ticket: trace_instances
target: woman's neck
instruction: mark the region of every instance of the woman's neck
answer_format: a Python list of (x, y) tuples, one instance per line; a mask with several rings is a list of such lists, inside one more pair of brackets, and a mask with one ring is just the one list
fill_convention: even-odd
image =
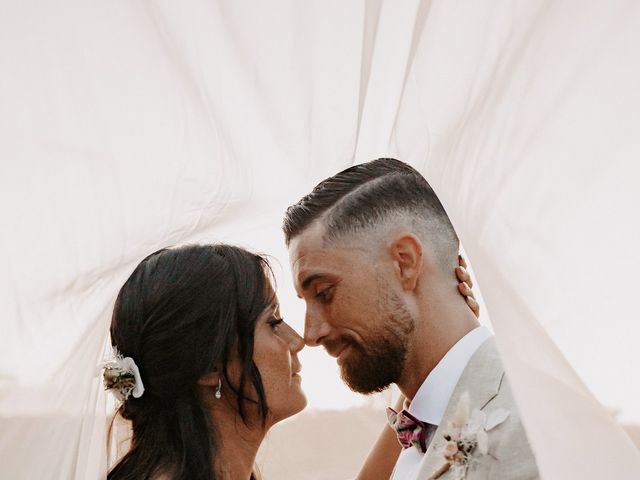
[(216, 444), (214, 455), (214, 470), (221, 480), (250, 480), (253, 471), (258, 450), (266, 434), (266, 428), (262, 427), (262, 422), (252, 420), (248, 427), (238, 415), (219, 415), (223, 412), (216, 412), (220, 414), (215, 416)]

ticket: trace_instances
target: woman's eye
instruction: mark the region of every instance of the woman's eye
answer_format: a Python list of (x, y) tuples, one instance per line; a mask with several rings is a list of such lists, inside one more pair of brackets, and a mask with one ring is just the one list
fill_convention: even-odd
[(279, 329), (279, 325), (284, 321), (283, 318), (272, 318), (272, 319), (268, 321), (268, 324), (274, 332), (277, 332)]
[(316, 298), (320, 301), (324, 303), (328, 303), (331, 299), (332, 298), (333, 286), (324, 289), (320, 291), (316, 294)]

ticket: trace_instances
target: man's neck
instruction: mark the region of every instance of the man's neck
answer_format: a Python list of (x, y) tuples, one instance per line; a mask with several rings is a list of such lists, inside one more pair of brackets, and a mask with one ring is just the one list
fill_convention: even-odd
[(431, 306), (429, 318), (438, 320), (429, 322), (418, 320), (408, 349), (408, 353), (402, 375), (397, 384), (400, 390), (407, 399), (411, 401), (420, 387), (431, 372), (454, 345), (468, 333), (479, 326), (477, 319), (464, 302), (455, 301), (438, 306)]

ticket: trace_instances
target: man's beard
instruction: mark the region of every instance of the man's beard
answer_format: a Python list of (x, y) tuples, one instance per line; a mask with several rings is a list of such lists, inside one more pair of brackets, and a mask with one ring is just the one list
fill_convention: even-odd
[(373, 335), (364, 345), (345, 338), (344, 341), (351, 350), (341, 367), (341, 377), (350, 389), (358, 393), (367, 394), (382, 391), (401, 377), (404, 367), (410, 335), (415, 327), (414, 321), (410, 313), (395, 294), (387, 293), (383, 294), (378, 309), (385, 318), (383, 329)]

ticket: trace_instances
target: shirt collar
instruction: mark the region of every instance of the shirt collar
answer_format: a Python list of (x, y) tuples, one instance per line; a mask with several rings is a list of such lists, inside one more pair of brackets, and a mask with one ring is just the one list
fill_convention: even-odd
[(450, 349), (429, 374), (416, 393), (408, 409), (410, 413), (422, 421), (435, 425), (439, 425), (455, 388), (463, 372), (472, 356), (485, 340), (493, 335), (486, 327), (480, 326), (469, 332), (464, 336)]

